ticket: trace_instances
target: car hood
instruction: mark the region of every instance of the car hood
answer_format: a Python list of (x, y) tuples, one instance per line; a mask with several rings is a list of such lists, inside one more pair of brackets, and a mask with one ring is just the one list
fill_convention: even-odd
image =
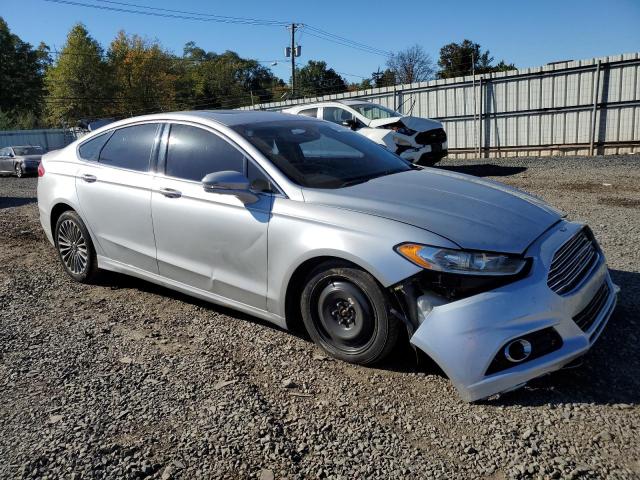
[(400, 122), (407, 128), (420, 132), (432, 130), (438, 128), (442, 128), (442, 124), (437, 121), (429, 119), (410, 116), (403, 116), (399, 117), (393, 117), (381, 119), (371, 120), (368, 127), (376, 128)]
[(336, 190), (304, 189), (304, 201), (370, 214), (413, 225), (449, 239), (465, 249), (521, 254), (538, 236), (563, 217), (562, 213), (537, 198), (502, 184), (467, 175), (433, 169), (409, 171), (377, 178), (361, 184)]

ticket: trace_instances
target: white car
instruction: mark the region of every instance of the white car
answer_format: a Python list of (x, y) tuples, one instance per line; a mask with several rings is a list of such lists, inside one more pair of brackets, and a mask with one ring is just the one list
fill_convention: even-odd
[(447, 137), (442, 124), (435, 120), (404, 115), (381, 105), (362, 100), (344, 100), (302, 105), (283, 110), (284, 113), (288, 113), (313, 117), (325, 120), (348, 127), (406, 159), (417, 164), (431, 166), (447, 155), (448, 151)]

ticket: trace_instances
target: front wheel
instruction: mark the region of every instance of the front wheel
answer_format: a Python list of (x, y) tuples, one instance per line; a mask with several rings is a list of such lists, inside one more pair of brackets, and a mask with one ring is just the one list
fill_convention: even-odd
[(23, 177), (24, 173), (21, 163), (16, 163), (15, 166), (15, 173), (16, 177), (20, 178)]
[(83, 222), (77, 213), (73, 211), (65, 211), (58, 219), (56, 223), (55, 234), (55, 244), (63, 267), (68, 275), (75, 280), (81, 283), (89, 283), (97, 274), (97, 262), (96, 253), (87, 229)]
[(301, 298), (302, 317), (306, 328), (313, 341), (334, 357), (350, 362), (365, 365), (376, 363), (384, 359), (393, 349), (398, 339), (399, 327), (397, 319), (389, 315), (390, 308), (386, 296), (374, 278), (366, 272), (356, 267), (338, 262), (328, 262), (313, 270), (309, 276)]

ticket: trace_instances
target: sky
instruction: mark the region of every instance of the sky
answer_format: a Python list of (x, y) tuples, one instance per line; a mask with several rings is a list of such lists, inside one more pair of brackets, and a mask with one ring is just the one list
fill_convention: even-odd
[[(418, 43), (437, 61), (440, 46), (468, 38), (490, 51), (496, 62), (503, 59), (521, 68), (537, 66), (558, 60), (578, 59), (640, 51), (640, 0), (466, 0), (448, 1), (416, 0), (412, 2), (308, 0), (283, 1), (247, 0), (225, 2), (189, 0), (118, 0), (152, 7), (237, 17), (246, 17), (300, 23), (386, 51), (397, 51)], [(168, 50), (180, 55), (186, 42), (193, 41), (204, 50), (219, 52), (234, 50), (242, 56), (262, 60), (281, 78), (289, 79), (290, 63), (284, 56), (284, 47), (289, 44), (289, 33), (286, 27), (222, 23), (150, 16), (96, 9), (67, 3), (55, 3), (44, 0), (0, 0), (0, 14), (7, 22), (10, 29), (24, 40), (35, 45), (43, 41), (53, 49), (60, 49), (70, 28), (81, 21), (93, 36), (106, 48), (119, 30), (157, 40)], [(385, 66), (386, 57), (314, 37), (314, 30), (304, 26), (297, 34), (303, 55), (296, 61), (323, 60), (353, 83)], [(97, 0), (71, 0), (76, 4), (89, 4), (125, 8), (133, 8)]]

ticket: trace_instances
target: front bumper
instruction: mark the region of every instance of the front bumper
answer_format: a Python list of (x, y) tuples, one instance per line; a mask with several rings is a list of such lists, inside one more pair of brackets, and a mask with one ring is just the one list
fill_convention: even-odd
[[(562, 244), (578, 232), (582, 225), (563, 221), (547, 232), (530, 246), (525, 254), (532, 259), (531, 270), (525, 278), (496, 289), (436, 307), (423, 315), (424, 320), (411, 338), (411, 343), (425, 352), (438, 364), (451, 380), (464, 401), (473, 401), (515, 388), (534, 378), (559, 369), (587, 352), (599, 336), (614, 310), (618, 289), (612, 282), (602, 252), (592, 270), (575, 291), (565, 296), (558, 295), (547, 286), (547, 276), (553, 255)], [(562, 345), (559, 349), (535, 359), (515, 364), (511, 368), (487, 375), (488, 368), (507, 342), (551, 326), (562, 337)], [(594, 297), (605, 281), (609, 287), (609, 293), (595, 320), (586, 332), (581, 330), (573, 319)]]
[(448, 153), (448, 145), (446, 141), (442, 143), (430, 145), (424, 145), (417, 148), (410, 148), (401, 152), (399, 155), (403, 158), (412, 162), (415, 163), (422, 159), (434, 163), (445, 157)]

